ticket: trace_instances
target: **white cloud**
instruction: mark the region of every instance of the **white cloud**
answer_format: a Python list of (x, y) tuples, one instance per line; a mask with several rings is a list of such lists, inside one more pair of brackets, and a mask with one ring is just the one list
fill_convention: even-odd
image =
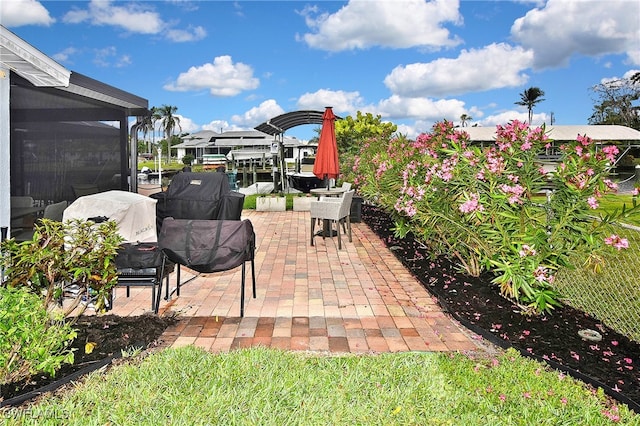
[(166, 37), (170, 40), (176, 42), (185, 42), (196, 41), (201, 40), (205, 38), (207, 34), (206, 30), (200, 26), (195, 27), (190, 27), (186, 30), (176, 29), (171, 29), (166, 32)]
[(593, 1), (577, 0), (570, 1), (561, 0), (549, 0), (544, 7), (532, 9), (523, 17), (516, 20), (511, 29), (513, 39), (535, 52), (535, 68), (566, 66), (573, 55), (578, 54), (595, 57), (610, 54), (626, 53), (632, 64), (640, 64), (640, 56), (638, 44), (640, 39), (640, 2), (621, 0)]
[(403, 98), (393, 94), (392, 96), (379, 102), (377, 108), (377, 113), (384, 117), (393, 118), (417, 118), (436, 121), (444, 119), (449, 119), (456, 118), (466, 112), (463, 101), (455, 100), (444, 100), (446, 99), (433, 100), (425, 98)]
[[(504, 111), (496, 114), (490, 115), (481, 120), (477, 121), (477, 124), (484, 127), (494, 127), (498, 125), (503, 125), (511, 121), (516, 120), (524, 123), (528, 122), (528, 111), (524, 110), (514, 110)], [(550, 117), (545, 113), (534, 113), (531, 125), (535, 126), (539, 126), (545, 123), (550, 125), (549, 121)]]
[(207, 33), (202, 26), (189, 26), (185, 29), (172, 28), (176, 24), (165, 21), (153, 6), (153, 2), (121, 3), (114, 4), (111, 0), (92, 0), (86, 9), (76, 7), (64, 15), (63, 22), (70, 24), (76, 24), (88, 22), (92, 25), (101, 26), (105, 25), (121, 28), (131, 33), (148, 34), (154, 35), (159, 34), (174, 42), (184, 42), (197, 41), (206, 37)]
[(164, 30), (166, 25), (158, 13), (148, 6), (141, 3), (129, 3), (122, 6), (113, 5), (110, 0), (92, 0), (89, 4), (88, 9), (81, 9), (77, 8), (67, 13), (63, 18), (64, 23), (79, 23), (87, 21), (94, 25), (109, 25), (119, 27), (133, 33), (152, 34), (156, 34)]
[(604, 84), (613, 82), (617, 82), (622, 79), (629, 79), (636, 74), (640, 72), (640, 70), (638, 69), (630, 69), (623, 74), (622, 77), (617, 76), (609, 77), (605, 77), (600, 80), (600, 83)]
[(226, 120), (214, 120), (202, 126), (202, 130), (209, 130), (214, 131), (220, 133), (227, 131), (234, 131), (241, 130), (245, 129), (233, 124), (229, 124)]
[(316, 17), (318, 7), (307, 7), (301, 13), (305, 18), (306, 23), (313, 32), (297, 37), (312, 47), (329, 51), (337, 51), (369, 48), (373, 46), (400, 48), (422, 47), (437, 50), (443, 47), (452, 47), (461, 42), (441, 25), (447, 23), (460, 24), (462, 20), (458, 9), (460, 3), (456, 0), (435, 0), (427, 2), (420, 0), (386, 1), (372, 1), (352, 0), (334, 14), (323, 13)]
[(57, 53), (53, 55), (52, 54), (52, 58), (59, 62), (63, 62), (70, 63), (71, 61), (71, 56), (75, 55), (75, 54), (79, 53), (78, 49), (77, 49), (73, 47), (68, 47)]
[(179, 117), (181, 132), (180, 129), (176, 129), (176, 131), (180, 131), (180, 133), (192, 133), (196, 131), (198, 131), (200, 126), (193, 122), (193, 120), (189, 118), (183, 116), (179, 114), (175, 114), (178, 119)]
[(233, 115), (230, 120), (240, 126), (246, 126), (249, 128), (253, 128), (264, 122), (285, 112), (277, 103), (274, 99), (270, 99), (263, 102), (258, 106), (251, 109), (241, 115)]
[(524, 84), (529, 79), (522, 71), (532, 65), (533, 53), (520, 47), (513, 47), (503, 43), (489, 45), (481, 49), (462, 50), (459, 56), (454, 59), (443, 58), (427, 63), (417, 63), (396, 67), (384, 80), (385, 85), (395, 94), (412, 97), (425, 96), (446, 96), (506, 87), (518, 87)]
[(109, 46), (104, 48), (95, 50), (95, 56), (93, 61), (97, 66), (104, 67), (109, 67), (122, 68), (127, 66), (132, 63), (131, 57), (128, 55), (118, 55), (117, 48), (114, 46)]
[(628, 62), (633, 65), (640, 65), (640, 48), (636, 49), (632, 49), (627, 52), (628, 58)]
[(208, 63), (203, 65), (190, 67), (189, 70), (180, 74), (175, 82), (170, 83), (164, 86), (164, 89), (170, 91), (190, 91), (209, 90), (211, 95), (219, 97), (228, 97), (237, 95), (243, 91), (255, 89), (259, 86), (259, 79), (253, 77), (253, 69), (248, 65), (241, 63), (233, 63), (231, 56), (227, 55), (216, 57), (212, 63)]
[(0, 6), (1, 24), (6, 27), (15, 27), (27, 25), (41, 25), (48, 26), (54, 23), (55, 19), (51, 17), (48, 11), (39, 1), (33, 0), (3, 0)]
[(300, 96), (297, 102), (297, 107), (302, 110), (323, 110), (327, 106), (332, 106), (335, 113), (347, 113), (352, 114), (359, 109), (363, 102), (362, 98), (358, 92), (333, 91), (326, 89), (322, 89), (312, 93), (306, 93)]

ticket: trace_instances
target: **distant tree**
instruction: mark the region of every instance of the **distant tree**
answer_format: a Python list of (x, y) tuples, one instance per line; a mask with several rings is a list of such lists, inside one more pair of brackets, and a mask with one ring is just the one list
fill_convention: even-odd
[(640, 107), (634, 106), (640, 98), (640, 71), (628, 78), (623, 78), (609, 81), (593, 86), (591, 89), (597, 97), (596, 103), (594, 104), (592, 116), (588, 119), (589, 124), (607, 124), (611, 125), (615, 124), (627, 126), (635, 129), (640, 130)]
[(195, 158), (192, 154), (185, 154), (182, 159), (183, 164), (184, 164), (187, 166), (191, 166)]
[[(152, 107), (150, 110), (150, 114), (143, 117), (141, 121), (140, 129), (142, 132), (144, 139), (147, 139), (148, 134), (151, 132), (154, 146), (155, 144), (155, 125), (156, 121), (160, 118), (156, 107)], [(147, 140), (147, 142), (145, 149), (147, 153), (151, 153), (151, 146)]]
[(374, 116), (370, 113), (363, 114), (358, 110), (355, 118), (348, 116), (341, 120), (336, 121), (335, 127), (336, 131), (336, 138), (340, 154), (354, 154), (358, 153), (363, 142), (372, 137), (388, 138), (397, 131), (397, 125), (389, 122), (383, 122), (380, 115)]
[(530, 125), (533, 117), (533, 110), (534, 106), (540, 102), (546, 100), (541, 97), (544, 96), (544, 91), (537, 87), (530, 87), (520, 94), (521, 100), (515, 103), (515, 104), (527, 107), (528, 111), (528, 121)]
[(468, 121), (471, 121), (473, 118), (470, 116), (466, 114), (462, 114), (460, 117), (461, 123), (461, 127), (466, 127)]
[(168, 161), (171, 157), (171, 144), (174, 134), (176, 127), (181, 131), (182, 131), (180, 124), (180, 118), (174, 114), (177, 112), (177, 107), (168, 105), (164, 105), (156, 110), (157, 111), (167, 143), (167, 153)]
[(356, 177), (353, 170), (353, 167), (362, 147), (370, 140), (374, 139), (378, 141), (389, 140), (394, 136), (397, 130), (397, 125), (390, 122), (383, 122), (380, 115), (374, 116), (370, 113), (363, 114), (358, 111), (355, 119), (349, 116), (337, 121), (335, 125), (340, 165), (341, 179), (353, 183), (357, 186)]

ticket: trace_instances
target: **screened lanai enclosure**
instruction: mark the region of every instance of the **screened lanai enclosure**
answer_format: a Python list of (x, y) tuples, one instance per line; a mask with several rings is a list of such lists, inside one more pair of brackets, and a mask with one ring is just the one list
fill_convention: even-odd
[[(11, 196), (29, 195), (36, 200), (52, 201), (73, 200), (78, 196), (74, 191), (89, 191), (92, 187), (99, 191), (114, 189), (128, 190), (129, 160), (127, 151), (128, 147), (127, 110), (113, 105), (107, 105), (95, 98), (87, 98), (61, 90), (34, 87), (27, 81), (12, 73), (11, 80), (10, 107), (11, 127), (10, 144)], [(94, 89), (101, 89), (101, 94), (115, 89), (73, 73), (70, 84), (94, 83)], [(143, 113), (147, 103), (138, 98)]]
[(0, 89), (2, 93), (0, 104), (0, 206), (0, 226), (6, 227), (14, 215), (9, 206), (14, 197), (30, 197), (37, 207), (64, 201), (71, 202), (81, 195), (110, 190), (131, 190), (129, 177), (131, 168), (135, 168), (135, 139), (130, 143), (128, 126), (138, 118), (149, 114), (147, 100), (75, 72), (69, 71), (5, 28), (0, 26)]

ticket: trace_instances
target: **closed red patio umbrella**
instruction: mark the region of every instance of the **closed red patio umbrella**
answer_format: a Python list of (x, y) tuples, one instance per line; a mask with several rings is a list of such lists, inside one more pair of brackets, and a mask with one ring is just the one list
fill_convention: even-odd
[(337, 179), (339, 172), (338, 154), (337, 143), (335, 133), (335, 116), (331, 107), (326, 107), (323, 117), (323, 122), (319, 139), (318, 147), (314, 164), (313, 173), (320, 179), (326, 180), (328, 189), (330, 179)]

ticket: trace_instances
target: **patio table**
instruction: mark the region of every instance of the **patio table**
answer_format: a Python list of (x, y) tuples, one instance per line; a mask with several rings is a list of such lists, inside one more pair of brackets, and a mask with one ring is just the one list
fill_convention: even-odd
[[(320, 188), (316, 188), (310, 189), (310, 193), (317, 196), (319, 201), (321, 196), (334, 197), (340, 197), (347, 189), (343, 187), (336, 187), (330, 188), (322, 187)], [(331, 221), (326, 219), (323, 222), (323, 229), (315, 234), (318, 236), (322, 236), (326, 237), (333, 236), (338, 235), (332, 233), (338, 231), (332, 231), (331, 226)]]

